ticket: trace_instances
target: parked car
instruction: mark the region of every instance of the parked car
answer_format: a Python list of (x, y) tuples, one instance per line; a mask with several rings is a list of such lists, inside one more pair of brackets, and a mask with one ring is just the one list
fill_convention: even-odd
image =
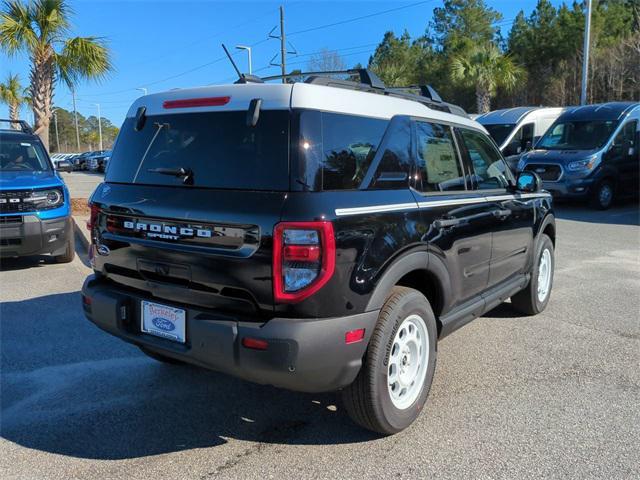
[(54, 166), (56, 170), (69, 172), (75, 169), (72, 159), (75, 155), (71, 153), (57, 153), (50, 156)]
[(563, 112), (564, 108), (534, 107), (516, 107), (506, 109), (496, 110), (479, 116), (475, 119), (484, 126), (498, 145), (511, 168), (514, 172), (521, 155), (532, 148), (549, 127)]
[(572, 199), (589, 199), (595, 208), (606, 209), (611, 206), (616, 196), (621, 196), (637, 194), (640, 181), (640, 102), (612, 102), (607, 103), (570, 108), (554, 123), (536, 145), (535, 150), (528, 152), (523, 156), (518, 165), (519, 170), (534, 171), (542, 178), (544, 187), (556, 197)]
[[(69, 194), (66, 186), (55, 170), (45, 148), (25, 121), (0, 120), (0, 257), (19, 257), (33, 255), (52, 254), (58, 262), (69, 262), (73, 260), (75, 253)], [(6, 124), (10, 128), (1, 128)]]
[(104, 172), (107, 163), (108, 163), (111, 153), (108, 149), (103, 151), (95, 152), (87, 158), (87, 166), (90, 171)]
[(88, 162), (91, 157), (99, 153), (100, 152), (94, 151), (89, 151), (82, 153), (73, 158), (73, 161), (75, 170), (88, 170), (89, 168)]
[(142, 97), (132, 105), (120, 132), (105, 179), (90, 198), (90, 261), (95, 273), (84, 282), (81, 301), (86, 317), (103, 330), (137, 346), (151, 358), (170, 363), (191, 363), (261, 383), (307, 392), (342, 390), (346, 411), (361, 426), (387, 435), (406, 429), (422, 411), (434, 376), (438, 341), (510, 297), (515, 308), (529, 315), (541, 312), (548, 304), (553, 281), (555, 228), (551, 196), (541, 190), (537, 174), (523, 171), (516, 181), (485, 129), (458, 107), (441, 101), (434, 92), (427, 97), (387, 88), (372, 72), (360, 69), (360, 83), (315, 75), (304, 82), (271, 85), (243, 77), (240, 84), (170, 91)]

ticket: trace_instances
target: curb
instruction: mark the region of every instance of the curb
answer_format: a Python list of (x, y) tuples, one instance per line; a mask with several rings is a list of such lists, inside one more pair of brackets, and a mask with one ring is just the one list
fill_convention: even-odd
[(74, 228), (74, 232), (76, 233), (76, 238), (79, 239), (85, 251), (88, 251), (90, 246), (90, 240), (88, 234), (89, 233), (86, 229), (83, 219), (76, 218), (75, 216), (72, 216)]

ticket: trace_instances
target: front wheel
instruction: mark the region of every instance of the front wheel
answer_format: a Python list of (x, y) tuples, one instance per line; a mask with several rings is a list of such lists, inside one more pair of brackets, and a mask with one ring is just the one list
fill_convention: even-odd
[(71, 231), (67, 240), (65, 251), (63, 254), (55, 256), (54, 258), (57, 263), (68, 263), (74, 260), (75, 254), (75, 240), (74, 233), (75, 232)]
[(404, 287), (395, 287), (381, 311), (360, 371), (355, 381), (343, 391), (343, 401), (347, 412), (356, 423), (365, 428), (386, 435), (397, 433), (411, 425), (419, 415), (426, 401), (435, 371), (437, 332), (435, 317), (428, 301), (419, 291)]
[(545, 234), (541, 234), (534, 261), (534, 266), (529, 283), (526, 287), (511, 298), (512, 306), (521, 312), (527, 315), (534, 315), (543, 311), (546, 307), (549, 301), (553, 282), (555, 262), (554, 251), (554, 247), (550, 238)]
[(612, 205), (614, 200), (614, 192), (615, 194), (614, 184), (608, 180), (604, 180), (598, 184), (593, 193), (592, 200), (592, 205), (596, 208), (601, 210), (605, 210), (609, 209)]

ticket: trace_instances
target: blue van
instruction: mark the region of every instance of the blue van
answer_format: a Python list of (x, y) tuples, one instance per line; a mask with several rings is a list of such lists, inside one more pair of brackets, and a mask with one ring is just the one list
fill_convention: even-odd
[(559, 198), (588, 199), (596, 208), (605, 209), (610, 207), (617, 196), (637, 194), (640, 180), (640, 102), (611, 102), (570, 108), (556, 120), (536, 144), (534, 149), (524, 154), (517, 165), (517, 171), (529, 170), (537, 173), (543, 181), (543, 188)]
[(19, 257), (33, 255), (50, 254), (60, 263), (72, 262), (75, 254), (74, 236), (71, 216), (70, 197), (67, 187), (53, 167), (52, 162), (38, 136), (34, 134), (25, 121), (0, 120), (0, 257)]

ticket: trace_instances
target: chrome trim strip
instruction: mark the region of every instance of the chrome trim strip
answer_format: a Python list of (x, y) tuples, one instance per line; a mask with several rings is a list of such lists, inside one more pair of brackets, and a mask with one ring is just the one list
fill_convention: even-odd
[(379, 213), (403, 210), (413, 210), (419, 208), (429, 208), (445, 206), (464, 205), (478, 203), (484, 203), (493, 201), (544, 198), (550, 198), (551, 194), (547, 192), (535, 193), (511, 194), (489, 196), (485, 197), (461, 198), (442, 200), (435, 200), (426, 202), (412, 203), (381, 205), (369, 206), (365, 207), (343, 208), (335, 209), (336, 216), (343, 216), (374, 213)]

